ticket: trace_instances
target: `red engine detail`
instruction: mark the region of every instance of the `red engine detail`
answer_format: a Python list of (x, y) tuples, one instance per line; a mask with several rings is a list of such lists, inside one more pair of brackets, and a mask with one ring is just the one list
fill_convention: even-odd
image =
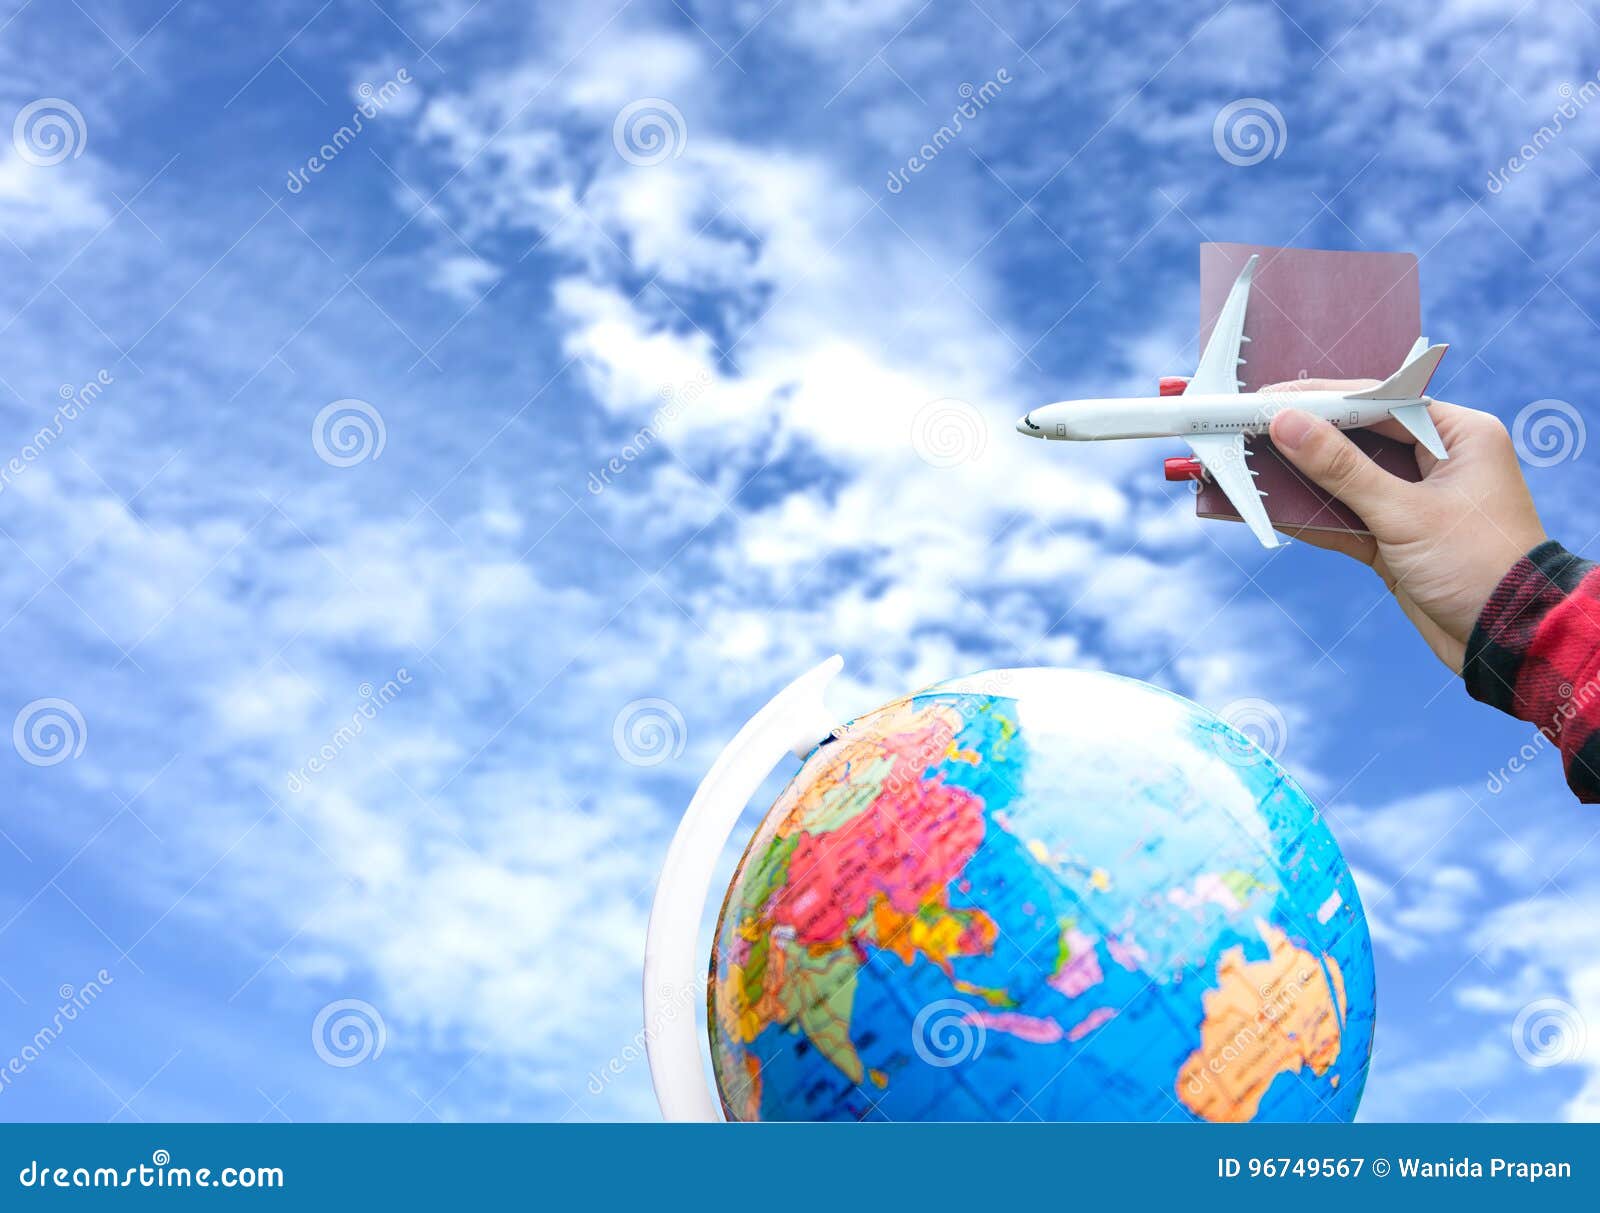
[(1203, 474), (1202, 463), (1195, 457), (1169, 457), (1164, 460), (1164, 474), (1167, 481), (1201, 480)]
[(1170, 376), (1164, 376), (1159, 379), (1159, 395), (1164, 396), (1174, 396), (1183, 394), (1189, 382), (1188, 377)]

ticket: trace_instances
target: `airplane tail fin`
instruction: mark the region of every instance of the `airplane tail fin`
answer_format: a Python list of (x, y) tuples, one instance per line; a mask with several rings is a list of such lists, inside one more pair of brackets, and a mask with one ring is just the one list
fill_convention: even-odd
[(1421, 398), (1449, 345), (1439, 344), (1420, 349), (1414, 348), (1402, 367), (1376, 388), (1351, 394), (1352, 398), (1359, 399), (1408, 401)]
[(1425, 340), (1420, 338), (1404, 365), (1377, 388), (1352, 394), (1352, 398), (1386, 402), (1394, 401), (1388, 411), (1421, 445), (1438, 459), (1448, 458), (1443, 442), (1422, 398), (1434, 373), (1448, 346), (1443, 344), (1426, 347)]

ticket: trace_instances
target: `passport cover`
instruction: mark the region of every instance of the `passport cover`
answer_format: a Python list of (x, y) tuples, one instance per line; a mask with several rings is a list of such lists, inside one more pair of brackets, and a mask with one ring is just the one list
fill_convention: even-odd
[[(1417, 259), (1413, 254), (1291, 249), (1231, 243), (1205, 243), (1200, 246), (1201, 350), (1208, 338), (1233, 282), (1251, 254), (1260, 254), (1244, 325), (1243, 365), (1238, 370), (1246, 393), (1268, 384), (1301, 378), (1388, 378), (1400, 365), (1421, 332)], [(1269, 517), (1275, 526), (1368, 533), (1359, 516), (1294, 470), (1265, 435), (1245, 439)], [(1363, 429), (1347, 432), (1353, 441), (1391, 473), (1413, 481), (1420, 479), (1413, 447)], [(1197, 481), (1196, 514), (1202, 518), (1240, 520), (1240, 515), (1213, 481)]]

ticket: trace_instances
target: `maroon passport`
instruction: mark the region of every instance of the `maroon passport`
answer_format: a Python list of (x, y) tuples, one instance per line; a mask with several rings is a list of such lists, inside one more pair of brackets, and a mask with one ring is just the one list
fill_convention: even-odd
[[(1229, 243), (1207, 243), (1200, 246), (1200, 301), (1202, 350), (1236, 276), (1252, 254), (1260, 254), (1244, 325), (1242, 391), (1251, 392), (1269, 384), (1301, 378), (1365, 378), (1383, 380), (1397, 370), (1421, 332), (1417, 258), (1411, 254), (1288, 249)], [(1269, 517), (1276, 526), (1368, 533), (1356, 514), (1299, 474), (1264, 435), (1245, 440)], [(1348, 436), (1389, 471), (1410, 481), (1420, 479), (1412, 446), (1363, 430), (1354, 430)], [(1196, 513), (1201, 518), (1241, 520), (1237, 511), (1213, 481), (1202, 480), (1196, 494)]]

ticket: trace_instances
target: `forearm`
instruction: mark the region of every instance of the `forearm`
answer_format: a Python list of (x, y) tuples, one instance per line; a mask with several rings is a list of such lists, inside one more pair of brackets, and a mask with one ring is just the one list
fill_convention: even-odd
[(1538, 727), (1561, 750), (1569, 784), (1582, 802), (1600, 803), (1600, 568), (1571, 554), (1552, 540), (1531, 549), (1502, 579), (1482, 611), (1467, 643), (1463, 675), (1469, 695)]

